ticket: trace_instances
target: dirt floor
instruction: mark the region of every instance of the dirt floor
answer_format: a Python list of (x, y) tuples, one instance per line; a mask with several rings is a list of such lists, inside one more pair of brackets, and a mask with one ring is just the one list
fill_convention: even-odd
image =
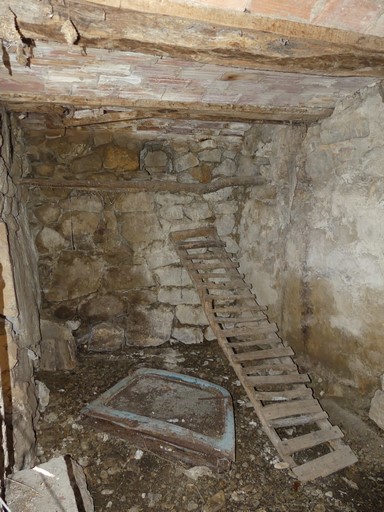
[[(129, 512), (163, 511), (212, 512), (218, 511), (237, 512), (283, 512), (308, 511), (319, 512), (344, 511), (368, 512), (384, 510), (384, 437), (367, 418), (365, 408), (360, 415), (352, 414), (346, 407), (345, 399), (336, 401), (325, 396), (323, 404), (334, 423), (338, 423), (345, 433), (347, 442), (359, 457), (359, 462), (353, 466), (328, 477), (302, 485), (290, 477), (286, 470), (274, 468), (278, 458), (273, 447), (261, 427), (257, 417), (236, 377), (216, 343), (199, 345), (164, 345), (158, 348), (128, 349), (121, 353), (80, 355), (78, 367), (73, 371), (38, 374), (38, 379), (46, 384), (50, 391), (50, 401), (40, 420), (38, 431), (38, 455), (41, 463), (55, 456), (69, 454), (83, 466), (96, 511)], [(135, 446), (108, 434), (94, 430), (86, 424), (80, 414), (82, 408), (121, 379), (142, 367), (170, 370), (209, 380), (226, 388), (231, 393), (234, 402), (236, 429), (236, 461), (227, 473), (216, 474), (206, 469), (200, 470), (203, 475), (197, 478), (197, 471), (187, 472), (190, 467), (180, 462), (172, 462), (150, 452), (141, 453)]]

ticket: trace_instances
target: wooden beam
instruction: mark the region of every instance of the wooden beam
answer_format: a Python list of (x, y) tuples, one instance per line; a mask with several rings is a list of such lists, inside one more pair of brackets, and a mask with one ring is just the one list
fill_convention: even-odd
[(260, 176), (249, 176), (247, 177), (236, 177), (219, 179), (210, 183), (182, 183), (157, 180), (139, 181), (117, 181), (113, 183), (98, 183), (93, 181), (79, 180), (57, 180), (33, 178), (24, 178), (16, 181), (16, 184), (29, 187), (54, 188), (93, 191), (102, 190), (112, 192), (135, 191), (164, 191), (176, 193), (187, 193), (204, 194), (214, 192), (221, 189), (231, 187), (247, 186), (266, 185), (266, 180)]
[[(24, 38), (32, 38), (37, 45), (39, 40), (66, 41), (61, 29), (69, 17), (79, 34), (78, 44), (85, 48), (92, 47), (143, 52), (163, 56), (170, 56), (221, 65), (287, 72), (317, 74), (333, 76), (361, 76), (384, 77), (384, 38), (291, 22), (260, 17), (249, 14), (195, 6), (186, 4), (154, 0), (119, 0), (106, 4), (105, 0), (98, 5), (94, 3), (70, 0), (63, 2), (59, 0), (28, 0), (27, 5), (24, 0), (13, 0), (10, 5), (16, 17), (17, 28)], [(9, 16), (8, 1), (0, 4), (0, 16)], [(7, 41), (7, 33), (2, 33), (0, 24), (0, 36)]]
[[(122, 98), (102, 98), (70, 96), (53, 96), (48, 98), (43, 94), (32, 94), (13, 92), (1, 92), (1, 100), (9, 110), (33, 111), (33, 104), (41, 111), (41, 104), (49, 102), (53, 108), (58, 105), (83, 109), (87, 108), (120, 107), (136, 109), (137, 114), (119, 113), (115, 115), (109, 114), (106, 120), (107, 122), (126, 121), (130, 119), (148, 118), (192, 119), (210, 121), (248, 122), (253, 121), (280, 122), (291, 122), (310, 123), (328, 117), (333, 112), (333, 108), (313, 107), (296, 107), (237, 105), (191, 103), (167, 101), (126, 99)], [(75, 126), (95, 124), (96, 118), (91, 118), (78, 120), (68, 118), (63, 122), (67, 126)], [(102, 122), (102, 115), (98, 118)]]

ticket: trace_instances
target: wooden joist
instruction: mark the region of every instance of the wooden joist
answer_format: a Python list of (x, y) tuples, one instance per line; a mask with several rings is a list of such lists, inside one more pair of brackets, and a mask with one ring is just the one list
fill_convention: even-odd
[[(216, 280), (224, 279), (222, 275), (208, 272), (207, 276), (217, 282), (203, 282), (204, 274), (199, 274), (206, 253), (208, 257), (208, 265), (223, 269), (236, 265), (221, 242), (215, 230), (202, 228), (196, 230), (177, 232), (171, 235), (182, 263), (187, 269), (199, 293), (206, 315), (222, 349), (243, 386), (257, 414), (264, 429), (283, 461), (287, 462), (291, 470), (291, 474), (303, 482), (330, 474), (356, 462), (356, 458), (352, 451), (343, 443), (340, 429), (331, 425), (325, 412), (309, 387), (310, 378), (308, 374), (300, 372), (292, 357), (294, 353), (291, 347), (287, 346), (277, 334), (278, 326), (268, 320), (265, 307), (259, 305), (255, 296), (247, 286), (247, 293), (239, 293), (234, 281), (233, 270), (228, 284)], [(306, 456), (308, 450), (323, 444), (330, 452), (308, 462), (300, 463), (296, 461), (298, 452)], [(306, 430), (301, 435), (288, 440), (280, 438), (279, 431), (288, 427), (299, 427)], [(191, 251), (213, 247), (214, 253), (199, 252), (199, 256), (194, 258)], [(237, 272), (239, 282), (244, 284), (243, 277)], [(222, 291), (228, 289), (227, 294)]]

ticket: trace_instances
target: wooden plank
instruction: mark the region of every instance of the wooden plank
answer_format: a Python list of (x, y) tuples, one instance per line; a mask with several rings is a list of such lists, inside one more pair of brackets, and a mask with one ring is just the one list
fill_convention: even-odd
[[(204, 282), (202, 283), (196, 282), (196, 285), (197, 289), (204, 289), (221, 290), (225, 290), (230, 291), (231, 289), (235, 290), (240, 289), (251, 289), (251, 285), (245, 283), (239, 280), (239, 283), (237, 284), (233, 281), (231, 281), (227, 283), (220, 283)], [(198, 278), (195, 277), (194, 281), (198, 281)]]
[[(256, 375), (262, 372), (269, 372), (267, 371), (276, 372), (297, 372), (297, 366), (292, 360), (288, 363), (281, 363), (273, 364), (269, 363), (265, 364), (261, 364), (253, 367), (253, 371), (251, 372), (247, 371), (247, 376)], [(272, 359), (268, 361), (273, 361)]]
[[(282, 346), (282, 347), (270, 349), (261, 350), (252, 352), (252, 356), (251, 360), (259, 360), (277, 358), (285, 357), (294, 355), (294, 352), (291, 347), (286, 347)], [(239, 362), (237, 355), (233, 355), (232, 358), (235, 362)], [(244, 367), (242, 371), (245, 375), (247, 371), (247, 367)], [(253, 366), (249, 366), (250, 370), (254, 368)], [(243, 361), (247, 361), (244, 358)]]
[(194, 229), (182, 230), (175, 231), (171, 232), (169, 236), (173, 242), (177, 243), (184, 240), (199, 237), (217, 237), (217, 232), (215, 228), (207, 226), (209, 227), (202, 227)]
[[(180, 249), (187, 250), (194, 250), (213, 247), (224, 247), (225, 245), (223, 242), (215, 240), (202, 240), (200, 241), (185, 241), (179, 242), (178, 247), (179, 245)], [(191, 255), (191, 252), (187, 254)]]
[(264, 313), (261, 312), (259, 313), (249, 317), (221, 317), (215, 316), (215, 319), (217, 323), (226, 324), (240, 324), (259, 323), (259, 322), (267, 320), (267, 319)]
[[(308, 374), (291, 374), (278, 375), (256, 376), (247, 376), (247, 382), (255, 386), (260, 385), (282, 385), (300, 383), (307, 383), (311, 381)], [(238, 354), (239, 357), (247, 357), (250, 353)], [(242, 360), (248, 360), (247, 358)]]
[(210, 252), (203, 252), (205, 253), (191, 254), (187, 253), (184, 257), (188, 259), (189, 260), (216, 260), (220, 261), (221, 258), (220, 255), (214, 254)]
[(248, 294), (242, 293), (244, 294), (231, 294), (233, 295), (227, 294), (229, 295), (219, 294), (216, 295), (212, 294), (204, 294), (204, 300), (213, 300), (222, 302), (224, 301), (226, 302), (236, 300), (251, 300), (251, 299), (255, 300), (255, 299), (254, 295), (250, 292), (246, 293)]
[(273, 428), (282, 428), (301, 425), (312, 424), (320, 420), (324, 419), (328, 417), (327, 413), (324, 411), (319, 411), (318, 413), (314, 413), (306, 415), (283, 418), (272, 420), (269, 421), (269, 425)]
[[(275, 70), (285, 73), (312, 73), (318, 75), (343, 76), (383, 76), (383, 61), (382, 54), (384, 47), (382, 38), (341, 30), (255, 15), (249, 12), (238, 12), (227, 9), (201, 8), (190, 3), (127, 1), (115, 2), (113, 7), (105, 5), (105, 0), (96, 0), (91, 3), (71, 0), (70, 18), (81, 38), (81, 44), (88, 48), (106, 48), (110, 50), (131, 50), (136, 48), (145, 53), (183, 58), (188, 55), (190, 59), (217, 65), (229, 65), (239, 68)], [(48, 17), (39, 0), (28, 0), (28, 10), (23, 0), (12, 0), (12, 11), (15, 15), (18, 28), (23, 37), (35, 40), (65, 41), (61, 29), (64, 22), (68, 20), (68, 5), (57, 1), (54, 5), (54, 16)], [(0, 16), (6, 16), (8, 3), (0, 4)], [(283, 36), (288, 44), (280, 44)], [(95, 5), (97, 1), (103, 5)]]
[(224, 329), (221, 331), (224, 336), (228, 338), (231, 337), (237, 337), (242, 336), (246, 337), (263, 334), (274, 333), (278, 332), (278, 326), (274, 323), (270, 323), (265, 319), (265, 325), (259, 325), (252, 327)]
[(270, 420), (292, 416), (309, 414), (313, 413), (320, 412), (322, 409), (318, 401), (314, 398), (307, 400), (297, 400), (264, 406), (263, 410), (263, 414), (266, 419)]
[(202, 270), (209, 269), (207, 270), (216, 269), (226, 269), (237, 268), (239, 264), (234, 262), (233, 262), (229, 261), (218, 261), (218, 263), (204, 263), (202, 262), (198, 264), (196, 263), (193, 264), (187, 263), (184, 264), (185, 268), (195, 270)]
[(270, 391), (255, 391), (254, 395), (257, 400), (268, 402), (283, 401), (289, 400), (310, 398), (314, 396), (312, 390), (304, 385), (298, 387), (295, 389), (286, 390)]
[(277, 336), (276, 339), (267, 339), (265, 338), (248, 341), (230, 342), (228, 344), (229, 347), (237, 349), (242, 348), (246, 348), (276, 343), (281, 343), (281, 341)]
[(216, 314), (215, 315), (236, 313), (241, 312), (255, 311), (256, 312), (264, 312), (268, 311), (266, 306), (261, 306), (257, 304), (253, 305), (244, 306), (240, 305), (236, 306), (220, 307), (216, 307), (212, 309), (212, 313)]
[(292, 468), (292, 472), (300, 481), (304, 482), (316, 479), (317, 478), (326, 476), (351, 465), (357, 462), (357, 458), (348, 445), (303, 464)]
[(284, 453), (289, 454), (308, 449), (321, 444), (337, 439), (341, 439), (344, 435), (338, 426), (333, 426), (332, 428), (328, 429), (317, 430), (304, 435), (299, 436), (289, 439), (281, 441), (280, 448)]

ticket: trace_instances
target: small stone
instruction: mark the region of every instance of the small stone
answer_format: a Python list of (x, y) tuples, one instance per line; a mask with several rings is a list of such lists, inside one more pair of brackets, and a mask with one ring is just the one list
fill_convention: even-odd
[(184, 475), (193, 480), (196, 481), (200, 478), (205, 477), (213, 477), (211, 469), (206, 466), (195, 466), (187, 470), (182, 471)]
[(225, 496), (224, 491), (219, 491), (219, 492), (209, 498), (208, 499), (204, 505), (202, 509), (202, 512), (219, 512), (224, 510), (226, 506), (226, 500)]
[(36, 389), (38, 397), (38, 407), (40, 412), (44, 412), (49, 403), (50, 392), (47, 386), (42, 382), (38, 380), (35, 381), (36, 387)]
[(198, 509), (198, 504), (196, 502), (192, 501), (191, 501), (187, 503), (186, 509), (188, 512), (192, 512)]

